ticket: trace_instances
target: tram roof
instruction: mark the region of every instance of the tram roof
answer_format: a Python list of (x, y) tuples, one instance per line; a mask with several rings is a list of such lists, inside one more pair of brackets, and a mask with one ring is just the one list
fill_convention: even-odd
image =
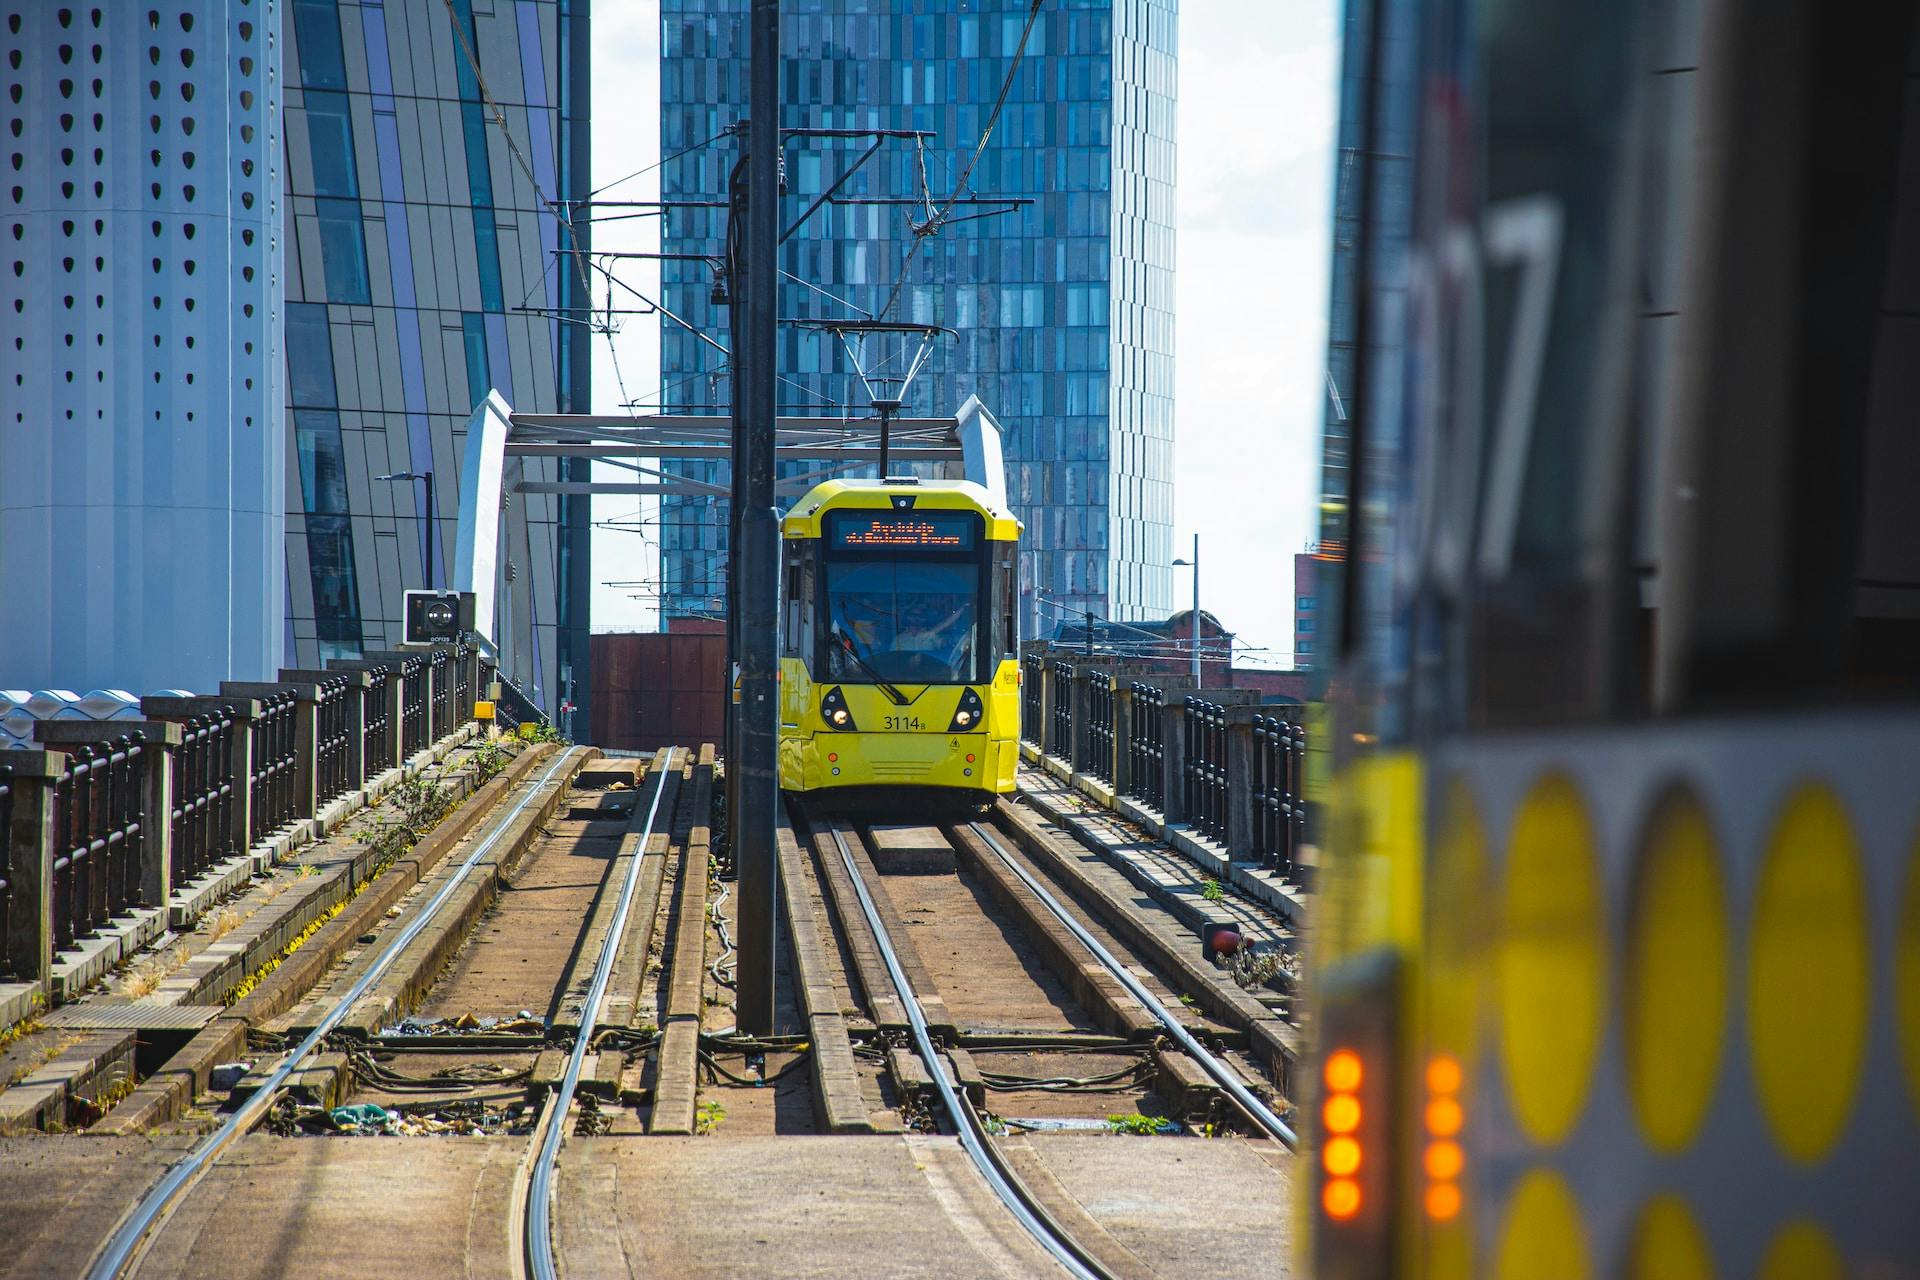
[(895, 477), (884, 481), (871, 479), (831, 479), (818, 484), (791, 507), (781, 522), (783, 537), (820, 538), (822, 515), (829, 510), (889, 509), (897, 497), (912, 496), (914, 508), (934, 510), (971, 510), (985, 518), (987, 540), (1016, 541), (1023, 526), (1007, 508), (997, 505), (985, 487), (972, 481), (902, 479)]

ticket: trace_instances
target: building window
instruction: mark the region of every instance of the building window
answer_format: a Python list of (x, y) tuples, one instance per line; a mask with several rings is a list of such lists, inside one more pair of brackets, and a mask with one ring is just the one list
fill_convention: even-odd
[(286, 336), (287, 361), (292, 403), (296, 406), (335, 408), (337, 403), (327, 306), (310, 303), (295, 303), (287, 307)]
[(471, 404), (477, 406), (486, 396), (491, 387), (491, 379), (483, 315), (475, 313), (462, 313), (462, 335)]
[(1308, 612), (1314, 610), (1315, 606), (1315, 596), (1301, 596), (1297, 598), (1297, 611), (1302, 612)]
[(1314, 649), (1314, 643), (1309, 640), (1296, 641), (1295, 649), (1296, 655), (1305, 655), (1313, 653)]
[[(316, 199), (316, 205), (327, 296), (331, 302), (366, 304), (370, 302), (366, 252), (360, 202), (356, 199)], [(494, 275), (497, 283), (497, 256)]]
[(1296, 630), (1302, 633), (1307, 633), (1315, 631), (1317, 627), (1317, 620), (1312, 617), (1305, 617), (1297, 620), (1296, 625)]

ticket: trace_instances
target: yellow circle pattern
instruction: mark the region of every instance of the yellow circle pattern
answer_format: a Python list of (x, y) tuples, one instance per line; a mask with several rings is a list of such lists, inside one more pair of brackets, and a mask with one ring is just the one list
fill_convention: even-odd
[(1715, 1275), (1710, 1247), (1699, 1225), (1683, 1201), (1672, 1195), (1659, 1195), (1650, 1200), (1642, 1211), (1634, 1232), (1626, 1275), (1631, 1280), (1712, 1280)]
[(1585, 1280), (1591, 1273), (1585, 1230), (1576, 1200), (1563, 1179), (1551, 1170), (1536, 1167), (1520, 1180), (1509, 1201), (1499, 1243), (1494, 1274), (1501, 1280), (1540, 1280), (1546, 1276), (1560, 1280)]
[(1623, 999), (1624, 1037), (1629, 1091), (1640, 1126), (1651, 1147), (1666, 1154), (1684, 1150), (1695, 1139), (1714, 1095), (1720, 1065), (1729, 985), (1729, 927), (1725, 885), (1707, 816), (1692, 792), (1674, 789), (1656, 805), (1646, 832), (1632, 892)]
[(1896, 1022), (1901, 1053), (1910, 1099), (1916, 1111), (1920, 1111), (1920, 847), (1916, 847), (1908, 868), (1895, 944), (1894, 970)]
[(1841, 1135), (1853, 1108), (1866, 1048), (1871, 978), (1864, 885), (1859, 848), (1842, 806), (1827, 787), (1806, 783), (1795, 790), (1776, 821), (1762, 867), (1750, 929), (1747, 1002), (1752, 1069), (1763, 1113), (1777, 1144), (1789, 1157), (1808, 1164), (1823, 1159)]
[(1604, 902), (1591, 823), (1578, 791), (1563, 775), (1549, 775), (1535, 784), (1517, 810), (1507, 858), (1498, 968), (1501, 1056), (1513, 1111), (1527, 1136), (1540, 1145), (1558, 1143), (1573, 1129), (1585, 1104), (1604, 1027), (1608, 955)]
[(1787, 1225), (1775, 1236), (1761, 1265), (1759, 1280), (1846, 1280), (1849, 1273), (1845, 1261), (1828, 1235), (1810, 1221), (1798, 1220)]

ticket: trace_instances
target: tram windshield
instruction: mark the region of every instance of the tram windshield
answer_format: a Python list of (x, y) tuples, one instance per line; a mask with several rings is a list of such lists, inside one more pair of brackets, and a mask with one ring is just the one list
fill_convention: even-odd
[(971, 561), (946, 563), (887, 560), (826, 562), (828, 635), (826, 664), (833, 677), (857, 682), (894, 681), (913, 683), (978, 683), (980, 567)]

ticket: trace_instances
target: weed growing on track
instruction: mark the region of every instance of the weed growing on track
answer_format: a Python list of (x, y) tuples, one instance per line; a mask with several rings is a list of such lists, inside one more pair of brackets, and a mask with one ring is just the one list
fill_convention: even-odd
[(1226, 894), (1224, 889), (1217, 879), (1207, 878), (1201, 881), (1200, 890), (1202, 898), (1211, 902), (1225, 901)]
[(1106, 1117), (1107, 1128), (1113, 1134), (1137, 1136), (1152, 1136), (1167, 1131), (1171, 1122), (1164, 1118), (1137, 1114), (1129, 1115), (1114, 1113)]
[(695, 1120), (695, 1133), (701, 1135), (711, 1135), (726, 1118), (726, 1109), (719, 1101), (710, 1099), (698, 1105)]

